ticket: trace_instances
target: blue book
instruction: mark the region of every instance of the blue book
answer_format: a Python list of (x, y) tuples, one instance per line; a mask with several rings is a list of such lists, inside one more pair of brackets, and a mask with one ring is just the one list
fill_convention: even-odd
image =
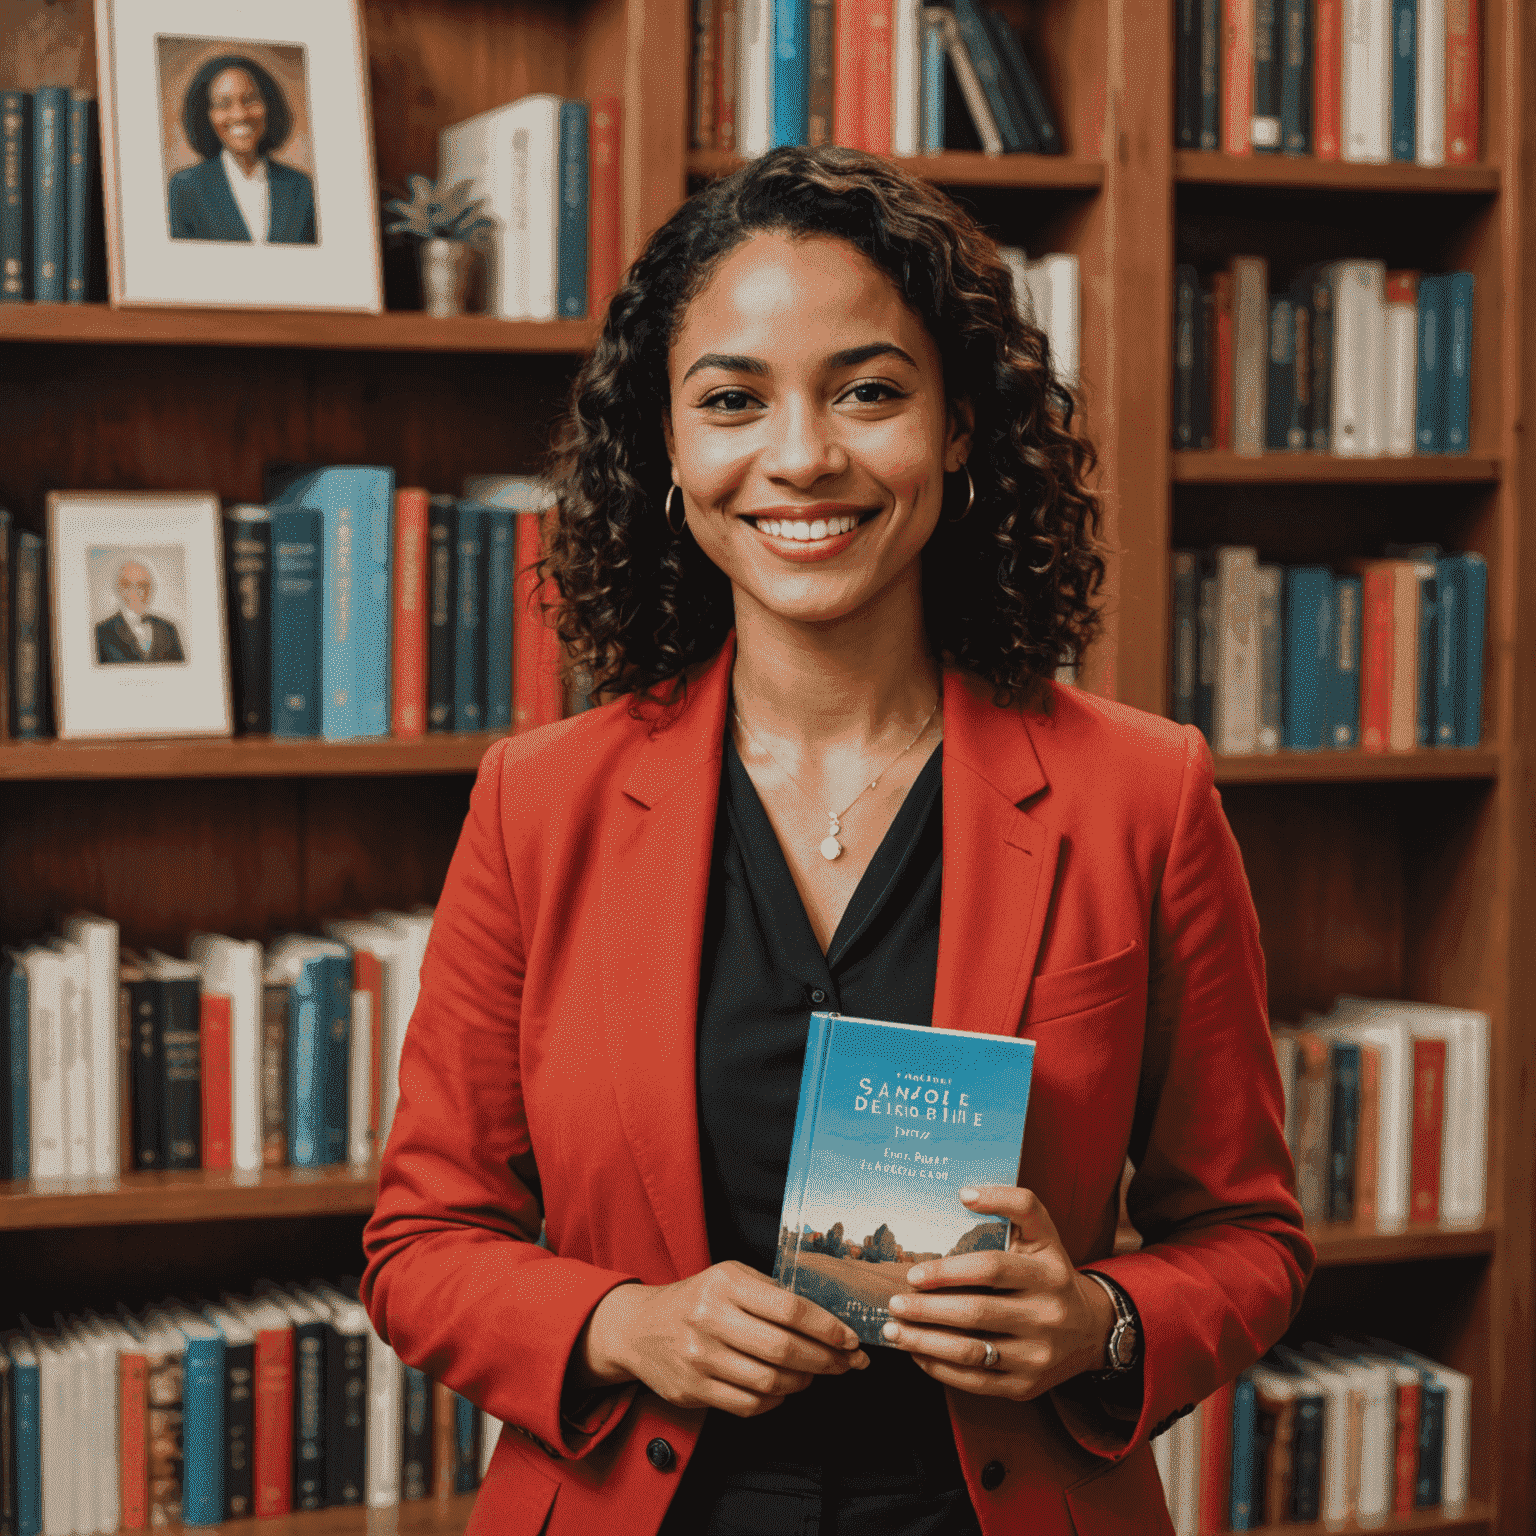
[(453, 1471), (453, 1487), (456, 1494), (473, 1493), (479, 1485), (480, 1414), (472, 1403), (458, 1394), (453, 1395), (455, 1461)]
[(1328, 1210), (1330, 1220), (1344, 1222), (1353, 1220), (1355, 1198), (1354, 1171), (1360, 1104), (1360, 1046), (1353, 1042), (1335, 1041), (1330, 1044), (1330, 1074), (1332, 1093), (1329, 1119), (1330, 1137)]
[(319, 735), (322, 613), (321, 556), (322, 521), (319, 511), (281, 504), (272, 507), (271, 650), (271, 733), (277, 737), (313, 737)]
[(564, 100), (561, 104), (559, 126), (559, 176), (556, 281), (557, 316), (566, 318), (586, 316), (588, 303), (589, 147), (589, 107), (585, 100)]
[(1234, 1381), (1230, 1497), (1230, 1527), (1233, 1532), (1252, 1529), (1254, 1469), (1255, 1393), (1251, 1374), (1245, 1371)]
[(772, 90), (769, 146), (802, 145), (808, 143), (810, 83), (809, 52), (810, 0), (773, 0), (773, 51), (771, 72)]
[(1419, 579), (1419, 616), (1415, 713), (1415, 744), (1419, 749), (1433, 745), (1435, 730), (1435, 693), (1438, 653), (1439, 606), (1437, 573)]
[(925, 15), (922, 22), (921, 147), (924, 154), (943, 153), (946, 105), (945, 52), (943, 32), (938, 24)]
[(224, 1518), (224, 1438), (225, 1344), (219, 1330), (190, 1312), (175, 1307), (166, 1314), (186, 1341), (182, 1372), (182, 1429), (183, 1457), (182, 1523), (189, 1526), (218, 1525)]
[(280, 938), (268, 951), (265, 985), (287, 986), (286, 1093), (288, 1163), (294, 1167), (322, 1167), (346, 1161), (347, 1151), (346, 1117), (353, 971), (350, 950), (342, 943), (295, 935)]
[(400, 1500), (404, 1502), (430, 1497), (432, 1489), (433, 1434), (433, 1389), (431, 1380), (417, 1368), (405, 1366), (403, 1376)]
[(984, 14), (990, 26), (1005, 80), (1012, 88), (1015, 103), (1022, 110), (1025, 133), (1034, 140), (1033, 147), (1038, 153), (1057, 154), (1064, 152), (1064, 146), (1038, 79), (1011, 24), (1000, 11), (990, 10)]
[(1464, 454), (1468, 452), (1470, 432), (1470, 378), (1474, 288), (1474, 278), (1471, 272), (1455, 272), (1448, 275), (1448, 313), (1445, 396), (1445, 453)]
[(1312, 151), (1314, 105), (1312, 98), (1313, 52), (1312, 23), (1313, 0), (1279, 0), (1281, 11), (1280, 57), (1281, 61), (1280, 114), (1282, 152), (1288, 155), (1309, 155)]
[(1463, 601), (1461, 571), (1451, 560), (1443, 558), (1437, 562), (1437, 619), (1433, 641), (1434, 656), (1433, 709), (1430, 737), (1434, 747), (1449, 747), (1456, 745), (1457, 725), (1456, 713), (1457, 665), (1460, 653), (1461, 606)]
[(1199, 89), (1199, 55), (1200, 41), (1198, 0), (1180, 0), (1177, 9), (1175, 55), (1175, 144), (1178, 149), (1199, 149), (1200, 94)]
[(1424, 274), (1419, 283), (1417, 325), (1416, 431), (1416, 450), (1421, 453), (1441, 453), (1445, 451), (1446, 365), (1446, 340), (1449, 329), (1449, 283), (1444, 275)]
[(67, 192), (68, 175), (67, 128), (70, 93), (66, 87), (45, 86), (33, 93), (33, 298), (38, 302), (64, 302), (65, 294)]
[(0, 302), (26, 302), (32, 298), (32, 161), (31, 146), (32, 108), (29, 93), (17, 91), (0, 91)]
[(98, 211), (101, 207), (97, 165), (97, 104), (93, 98), (71, 97), (68, 109), (67, 135), (69, 164), (66, 203), (66, 302), (81, 303), (97, 297), (92, 284)]
[(40, 1372), (36, 1354), (31, 1342), (19, 1333), (10, 1333), (0, 1340), (11, 1361), (11, 1381), (14, 1460), (12, 1470), (16, 1515), (17, 1536), (40, 1536), (42, 1527), (41, 1428), (41, 1393)]
[(455, 554), (456, 576), (456, 599), (453, 642), (453, 730), (458, 731), (477, 731), (484, 728), (486, 649), (482, 572), (483, 538), (487, 521), (487, 508), (469, 500), (459, 502)]
[(45, 637), (43, 614), (44, 592), (44, 560), (42, 539), (27, 530), (18, 530), (12, 551), (12, 626), (9, 685), (12, 735), (19, 740), (36, 739), (44, 735), (46, 714), (44, 653)]
[(1361, 584), (1358, 578), (1340, 578), (1335, 582), (1334, 649), (1329, 675), (1327, 716), (1325, 744), (1336, 750), (1353, 750), (1359, 743), (1359, 679), (1361, 636)]
[(30, 1099), (28, 1009), (28, 975), (16, 951), (6, 951), (0, 958), (0, 1023), (4, 1026), (0, 1036), (0, 1177), (15, 1179), (30, 1178)]
[(1314, 750), (1324, 746), (1327, 725), (1329, 673), (1334, 653), (1335, 594), (1333, 573), (1324, 566), (1291, 567), (1285, 571), (1283, 624), (1282, 746), (1290, 750)]
[(1391, 123), (1391, 150), (1393, 161), (1415, 162), (1417, 149), (1416, 111), (1418, 46), (1418, 0), (1392, 0)]
[(1219, 150), (1221, 129), (1221, 12), (1223, 0), (1199, 0), (1200, 22), (1199, 83), (1200, 117), (1200, 136), (1198, 148), (1209, 151)]
[(957, 1196), (962, 1187), (1016, 1182), (1032, 1069), (1034, 1043), (1010, 1037), (866, 1020), (819, 1012), (811, 1014), (785, 1189), (774, 1279), (843, 1319), (866, 1345), (883, 1345), (891, 1295), (909, 1289), (904, 1274), (914, 1261), (1006, 1246), (1009, 1226), (1005, 1218), (969, 1212)]
[(1452, 642), (1456, 650), (1454, 697), (1455, 734), (1454, 745), (1462, 747), (1477, 747), (1481, 741), (1483, 666), (1487, 592), (1487, 568), (1483, 557), (1473, 552), (1449, 557), (1440, 564), (1442, 579), (1448, 579), (1456, 585), (1455, 607), (1459, 610)]
[(953, 9), (960, 37), (969, 55), (995, 120), (1004, 151), (1011, 153), (1030, 151), (1036, 147), (1015, 109), (1012, 90), (1006, 85), (991, 32), (974, 0), (955, 0)]
[(1306, 448), (1305, 440), (1294, 442), (1291, 430), (1292, 407), (1296, 392), (1295, 329), (1293, 307), (1289, 297), (1281, 296), (1270, 301), (1267, 375), (1266, 448), (1272, 451)]
[(1282, 17), (1285, 0), (1252, 0), (1253, 23), (1252, 46), (1252, 113), (1249, 131), (1254, 154), (1279, 154), (1282, 147), (1281, 109), (1282, 103)]
[(392, 564), (393, 560), (395, 482), (393, 469), (381, 467), (370, 469), (367, 500), (359, 496), (359, 537), (356, 550), (357, 568), (354, 602), (358, 660), (355, 674), (360, 735), (369, 739), (390, 735)]
[(485, 660), (485, 694), (484, 729), (510, 730), (512, 715), (512, 655), (514, 628), (515, 514), (504, 508), (491, 508), (486, 511), (482, 541), (482, 559), (485, 571), (483, 621)]

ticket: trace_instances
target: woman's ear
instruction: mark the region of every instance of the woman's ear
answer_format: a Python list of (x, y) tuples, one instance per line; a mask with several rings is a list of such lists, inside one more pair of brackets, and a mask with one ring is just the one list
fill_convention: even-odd
[(946, 472), (955, 472), (966, 462), (971, 450), (971, 441), (974, 428), (974, 410), (968, 399), (950, 401), (948, 409), (948, 431), (944, 454)]

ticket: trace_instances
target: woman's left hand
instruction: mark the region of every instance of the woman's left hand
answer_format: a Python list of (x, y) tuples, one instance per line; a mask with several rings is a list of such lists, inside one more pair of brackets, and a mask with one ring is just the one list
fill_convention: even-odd
[[(895, 1321), (884, 1326), (885, 1342), (910, 1352), (918, 1366), (941, 1384), (969, 1392), (1021, 1401), (1031, 1399), (1084, 1371), (1101, 1369), (1116, 1313), (1102, 1286), (1075, 1270), (1043, 1205), (1029, 1189), (990, 1186), (959, 1192), (963, 1204), (975, 1213), (1004, 1215), (1013, 1223), (1009, 1247), (920, 1262), (906, 1276), (917, 1294), (897, 1293), (889, 1303)], [(999, 1356), (994, 1366), (986, 1366), (988, 1341)]]

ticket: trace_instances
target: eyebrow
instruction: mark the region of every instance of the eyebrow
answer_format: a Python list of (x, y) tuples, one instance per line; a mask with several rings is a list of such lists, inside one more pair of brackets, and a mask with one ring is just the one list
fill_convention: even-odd
[[(827, 366), (834, 370), (856, 366), (879, 356), (891, 356), (915, 368), (917, 363), (905, 350), (891, 342), (876, 342), (845, 349), (831, 355), (827, 360)], [(769, 372), (768, 364), (764, 360), (750, 356), (713, 353), (705, 353), (689, 367), (683, 378), (683, 383), (699, 371), (712, 368), (761, 376)]]

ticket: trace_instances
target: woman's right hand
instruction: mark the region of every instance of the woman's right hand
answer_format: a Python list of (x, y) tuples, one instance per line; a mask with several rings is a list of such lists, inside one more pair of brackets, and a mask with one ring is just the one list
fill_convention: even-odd
[(587, 1386), (637, 1379), (675, 1407), (720, 1409), (740, 1417), (752, 1417), (778, 1406), (788, 1395), (804, 1389), (816, 1375), (839, 1375), (870, 1363), (853, 1331), (814, 1302), (784, 1289), (744, 1263), (727, 1260), (670, 1286), (624, 1284), (609, 1292), (595, 1308), (578, 1343), (575, 1361)]

